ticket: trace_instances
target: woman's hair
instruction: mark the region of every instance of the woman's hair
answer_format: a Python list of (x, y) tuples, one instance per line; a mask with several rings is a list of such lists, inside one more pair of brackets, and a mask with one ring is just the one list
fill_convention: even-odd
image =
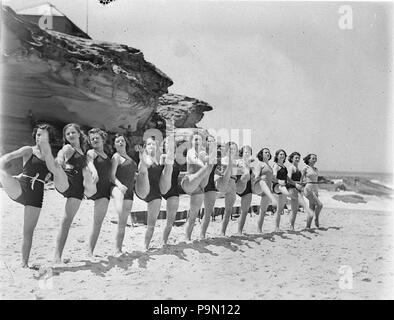
[(277, 163), (278, 161), (278, 156), (280, 152), (283, 152), (285, 154), (285, 158), (283, 162), (283, 164), (286, 160), (287, 155), (285, 151), (286, 150), (280, 149), (275, 152), (274, 162)]
[(317, 155), (315, 154), (311, 154), (313, 153), (309, 154), (303, 158), (304, 163), (307, 165), (309, 165), (310, 158), (314, 155), (315, 156)]
[(48, 132), (48, 139), (50, 144), (54, 143), (56, 139), (55, 134), (55, 130), (53, 126), (49, 124), (45, 123), (41, 123), (43, 124), (39, 124), (33, 129), (32, 136), (35, 141), (36, 132), (37, 134), (38, 129), (45, 130)]
[(202, 132), (198, 131), (197, 132), (193, 132), (190, 136), (189, 134), (188, 141), (188, 149), (192, 148), (193, 144), (193, 137), (197, 135), (201, 137), (201, 141), (204, 142), (205, 138)]
[(81, 129), (79, 125), (75, 123), (70, 123), (63, 127), (63, 145), (69, 144), (69, 143), (66, 138), (66, 130), (71, 127), (74, 127), (76, 131), (80, 134), (79, 140), (82, 151), (85, 152), (87, 147), (87, 138), (85, 134)]
[(300, 153), (296, 152), (293, 152), (289, 155), (288, 160), (290, 163), (293, 163), (293, 160), (294, 156), (298, 155), (299, 157), (301, 156)]
[[(264, 156), (264, 150), (268, 150), (269, 152), (271, 151), (267, 148), (265, 147), (263, 148), (259, 151), (257, 155), (257, 159), (260, 161), (264, 161), (263, 154)], [(271, 160), (272, 156), (271, 157), (271, 152), (268, 160)]]
[(159, 159), (161, 152), (159, 142), (160, 141), (156, 140), (156, 137), (154, 136), (148, 136), (144, 142), (143, 148), (145, 149), (147, 145), (148, 140), (150, 139), (155, 142), (156, 147), (155, 156), (158, 160)]
[(252, 150), (251, 146), (247, 145), (242, 147), (241, 148), (239, 151), (239, 156), (242, 157), (243, 157), (243, 154), (245, 149), (249, 149), (251, 156), (252, 154)]
[(229, 151), (231, 146), (231, 145), (235, 145), (235, 146), (238, 152), (238, 146), (235, 142), (231, 141), (230, 141), (225, 144), (227, 151)]
[(99, 134), (103, 141), (103, 143), (105, 143), (108, 135), (105, 131), (99, 128), (93, 128), (88, 131), (88, 133), (89, 135), (94, 134)]
[(115, 140), (120, 137), (123, 137), (125, 141), (126, 145), (125, 147), (126, 151), (128, 151), (130, 147), (130, 146), (129, 142), (124, 134), (120, 133), (116, 133), (114, 137), (113, 143), (114, 142), (115, 144)]

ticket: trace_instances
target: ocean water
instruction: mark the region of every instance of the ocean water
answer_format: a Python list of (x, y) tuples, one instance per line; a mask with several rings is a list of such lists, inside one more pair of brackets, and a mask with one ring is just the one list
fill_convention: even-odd
[(361, 172), (351, 172), (329, 171), (320, 171), (319, 175), (324, 176), (328, 176), (340, 178), (345, 177), (360, 177), (365, 178), (371, 181), (372, 182), (380, 184), (391, 188), (394, 189), (394, 175), (393, 173)]

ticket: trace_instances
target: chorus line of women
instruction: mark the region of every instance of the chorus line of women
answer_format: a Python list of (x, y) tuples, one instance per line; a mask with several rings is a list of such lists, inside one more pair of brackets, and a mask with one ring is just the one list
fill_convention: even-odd
[[(78, 124), (72, 123), (63, 127), (63, 146), (55, 158), (51, 150), (54, 139), (54, 128), (47, 124), (40, 124), (33, 130), (34, 146), (26, 146), (0, 157), (0, 182), (10, 198), (24, 206), (24, 215), (22, 249), (22, 266), (27, 268), (35, 228), (42, 208), (44, 196), (44, 184), (52, 177), (56, 190), (66, 198), (64, 213), (56, 240), (54, 262), (60, 263), (72, 222), (84, 198), (94, 201), (93, 221), (88, 243), (89, 255), (93, 254), (111, 197), (118, 216), (118, 227), (115, 239), (115, 255), (121, 255), (127, 220), (132, 208), (134, 193), (147, 203), (147, 225), (144, 241), (145, 249), (149, 248), (159, 213), (162, 199), (166, 200), (166, 223), (163, 233), (163, 244), (167, 244), (179, 205), (179, 192), (178, 179), (183, 165), (176, 155), (182, 146), (171, 136), (164, 139), (162, 147), (154, 137), (148, 137), (143, 146), (136, 147), (139, 157), (138, 165), (128, 154), (128, 141), (122, 134), (116, 134), (114, 142), (115, 153), (110, 157), (104, 149), (108, 134), (100, 128), (92, 128), (86, 136)], [(288, 158), (290, 165), (286, 166), (287, 153), (281, 149), (275, 152), (273, 167), (269, 163), (271, 156), (269, 148), (262, 148), (253, 159), (251, 146), (244, 146), (238, 150), (237, 144), (233, 142), (217, 146), (214, 136), (196, 132), (190, 135), (186, 151), (186, 172), (180, 184), (185, 193), (190, 194), (190, 205), (185, 228), (185, 239), (190, 241), (197, 216), (204, 203), (204, 214), (200, 231), (200, 238), (205, 238), (218, 192), (224, 193), (225, 209), (220, 235), (225, 236), (237, 194), (241, 199), (241, 212), (238, 224), (238, 234), (242, 234), (253, 194), (261, 196), (260, 209), (256, 231), (261, 234), (267, 208), (270, 204), (276, 208), (275, 232), (279, 232), (281, 216), (288, 198), (291, 202), (290, 230), (293, 230), (299, 205), (307, 212), (306, 228), (310, 228), (313, 219), (319, 228), (319, 215), (323, 206), (318, 195), (318, 171), (315, 165), (318, 157), (313, 153), (303, 158), (306, 166), (299, 170), (301, 155), (294, 151)], [(16, 177), (7, 173), (7, 162), (17, 158), (23, 158), (23, 172)]]

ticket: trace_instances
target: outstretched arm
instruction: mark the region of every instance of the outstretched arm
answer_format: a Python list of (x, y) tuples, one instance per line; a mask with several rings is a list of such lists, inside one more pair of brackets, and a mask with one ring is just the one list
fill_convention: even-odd
[(26, 159), (32, 155), (33, 151), (32, 147), (30, 146), (25, 146), (20, 148), (19, 149), (12, 152), (4, 155), (0, 157), (0, 169), (3, 169), (4, 165), (8, 162), (14, 159), (21, 158), (22, 156), (25, 163)]

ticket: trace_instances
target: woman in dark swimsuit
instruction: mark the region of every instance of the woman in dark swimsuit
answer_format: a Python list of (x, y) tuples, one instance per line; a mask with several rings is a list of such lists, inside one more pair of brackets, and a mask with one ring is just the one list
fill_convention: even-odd
[[(147, 137), (144, 148), (145, 150), (144, 155), (140, 154), (140, 160), (143, 155), (145, 164), (148, 168), (149, 188), (149, 193), (143, 199), (147, 204), (147, 228), (144, 242), (146, 250), (148, 250), (154, 231), (155, 226), (160, 209), (161, 203), (161, 194), (166, 194), (169, 190), (171, 186), (171, 182), (172, 170), (174, 162), (174, 147), (172, 142), (168, 144), (167, 156), (164, 165), (160, 165), (160, 153), (158, 141), (156, 141), (154, 137)], [(140, 197), (141, 196), (136, 188), (136, 195)]]
[(80, 206), (81, 201), (84, 195), (93, 195), (96, 191), (96, 186), (97, 176), (93, 176), (91, 172), (87, 169), (85, 152), (86, 150), (86, 137), (77, 124), (73, 123), (66, 125), (63, 129), (63, 147), (58, 153), (55, 160), (50, 152), (49, 143), (43, 144), (44, 156), (47, 166), (53, 175), (55, 188), (59, 192), (66, 198), (65, 211), (61, 224), (60, 230), (56, 240), (55, 257), (55, 263), (60, 263), (62, 254), (72, 222)]
[(237, 144), (234, 142), (228, 142), (226, 145), (226, 155), (222, 158), (221, 162), (222, 168), (230, 172), (230, 178), (227, 183), (227, 187), (224, 189), (225, 203), (225, 212), (224, 217), (222, 223), (221, 232), (220, 236), (225, 236), (226, 231), (230, 217), (232, 216), (233, 208), (236, 198), (236, 184), (238, 169), (236, 164), (239, 153)]
[[(204, 189), (204, 213), (203, 220), (200, 231), (200, 238), (205, 239), (208, 226), (212, 215), (214, 210), (214, 207), (217, 195), (217, 191), (215, 179), (215, 175), (218, 175), (217, 168), (220, 163), (220, 158), (218, 155), (216, 163), (213, 166), (209, 176), (207, 184)], [(216, 141), (214, 137), (209, 134), (206, 138), (207, 149), (206, 151), (209, 155), (209, 148), (213, 148), (217, 150), (217, 146)]]
[(113, 185), (111, 194), (114, 200), (115, 208), (118, 214), (118, 227), (116, 237), (116, 243), (115, 254), (116, 256), (121, 254), (127, 220), (132, 208), (134, 191), (135, 177), (137, 170), (137, 165), (133, 159), (127, 154), (128, 148), (127, 140), (125, 138), (122, 134), (116, 134), (115, 137), (114, 144), (116, 151), (111, 159), (112, 166), (111, 169), (111, 180)]
[[(168, 238), (175, 220), (177, 212), (179, 205), (179, 194), (178, 179), (180, 172), (181, 165), (174, 159), (171, 178), (171, 184), (170, 188), (167, 193), (163, 194), (162, 196), (166, 201), (166, 225), (163, 231), (163, 242), (165, 246), (167, 244)], [(173, 135), (165, 138), (163, 142), (164, 152), (161, 156), (160, 164), (164, 164), (168, 156), (169, 144), (170, 139), (174, 139)]]
[(277, 208), (278, 204), (277, 200), (272, 192), (273, 172), (272, 168), (269, 164), (269, 160), (271, 160), (271, 154), (269, 148), (262, 148), (257, 155), (257, 161), (253, 167), (253, 171), (252, 192), (260, 196), (261, 196), (259, 217), (257, 225), (257, 232), (262, 234), (262, 229), (264, 221), (265, 214), (270, 203)]
[(107, 211), (111, 193), (112, 182), (111, 181), (111, 168), (112, 166), (110, 157), (104, 152), (104, 145), (107, 138), (107, 133), (99, 128), (94, 128), (88, 131), (90, 144), (94, 148), (87, 151), (87, 164), (91, 171), (93, 176), (97, 176), (98, 178), (96, 185), (97, 193), (87, 198), (94, 201), (94, 208), (93, 225), (88, 244), (89, 248), (89, 256), (93, 257), (93, 252), (97, 242), (103, 221)]
[(246, 217), (250, 207), (252, 198), (252, 189), (251, 182), (253, 178), (253, 173), (251, 168), (252, 162), (251, 155), (252, 157), (252, 148), (249, 146), (244, 146), (239, 150), (239, 155), (241, 159), (237, 162), (237, 166), (243, 169), (243, 174), (238, 176), (236, 185), (237, 189), (237, 193), (241, 198), (241, 214), (239, 219), (238, 228), (238, 235), (242, 235), (243, 228), (246, 220)]
[[(22, 246), (22, 267), (27, 268), (35, 228), (38, 221), (42, 205), (44, 193), (44, 184), (49, 179), (50, 175), (49, 171), (44, 160), (40, 145), (42, 140), (46, 140), (48, 145), (54, 141), (54, 130), (49, 124), (39, 124), (33, 131), (33, 137), (36, 143), (36, 146), (25, 146), (13, 152), (1, 156), (0, 161), (0, 181), (4, 190), (11, 199), (23, 205), (24, 209), (23, 235)], [(19, 158), (23, 158), (23, 171), (19, 176), (15, 177), (11, 176), (6, 170), (6, 164), (10, 161)]]
[(274, 181), (273, 186), (273, 192), (278, 195), (278, 207), (276, 213), (276, 225), (275, 232), (281, 232), (280, 227), (280, 223), (281, 215), (283, 211), (286, 204), (287, 197), (292, 197), (292, 196), (287, 189), (288, 172), (286, 167), (284, 165), (287, 156), (285, 151), (282, 148), (276, 151), (274, 159), (273, 172)]
[(291, 165), (288, 168), (288, 183), (287, 187), (289, 191), (292, 196), (291, 201), (291, 208), (292, 214), (290, 220), (290, 230), (294, 232), (294, 226), (299, 207), (300, 203), (304, 209), (306, 213), (307, 211), (308, 216), (311, 216), (311, 210), (306, 205), (304, 198), (303, 199), (301, 180), (302, 174), (298, 167), (300, 159), (300, 153), (297, 152), (293, 152), (288, 159)]

